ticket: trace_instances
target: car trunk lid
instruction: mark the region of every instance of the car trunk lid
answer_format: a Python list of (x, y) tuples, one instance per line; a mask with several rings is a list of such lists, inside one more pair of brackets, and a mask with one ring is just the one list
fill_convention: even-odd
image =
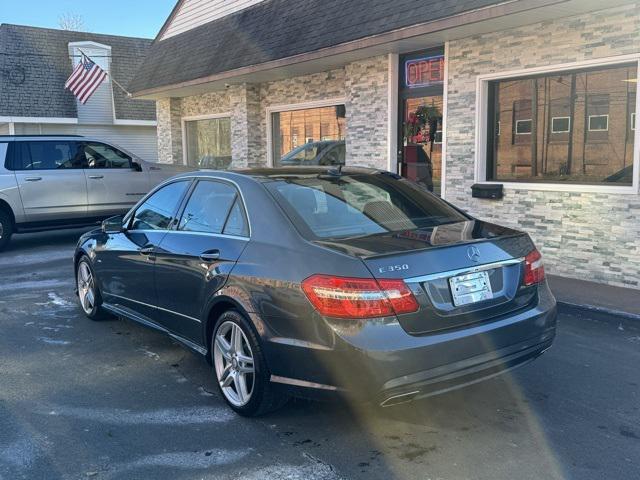
[(414, 313), (401, 315), (397, 318), (407, 332), (418, 335), (483, 322), (525, 307), (534, 300), (537, 288), (520, 286), (523, 273), (523, 257), (535, 248), (527, 234), (479, 220), (470, 220), (436, 226), (432, 228), (318, 242), (327, 247), (360, 257), (375, 278), (402, 278), (409, 285), (420, 305), (420, 309)]

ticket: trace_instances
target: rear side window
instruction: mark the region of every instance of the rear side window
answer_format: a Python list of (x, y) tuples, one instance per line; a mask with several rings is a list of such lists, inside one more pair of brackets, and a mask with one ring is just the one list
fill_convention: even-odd
[(130, 230), (163, 230), (169, 228), (178, 208), (180, 202), (190, 182), (185, 180), (171, 183), (161, 188), (152, 195), (142, 204), (137, 209), (134, 215), (131, 225)]
[(214, 181), (199, 181), (185, 207), (179, 226), (179, 230), (193, 232), (211, 233), (218, 234), (223, 233), (231, 235), (247, 235), (247, 228), (242, 205), (235, 188), (225, 183)]
[(299, 230), (312, 238), (335, 238), (355, 236), (366, 236), (384, 233), (417, 230), (454, 222), (465, 221), (467, 218), (445, 202), (414, 184), (387, 174), (356, 174), (352, 175), (328, 175), (306, 176), (284, 178), (265, 184)]
[(66, 141), (29, 141), (25, 142), (15, 142), (13, 157), (13, 162), (14, 170), (46, 170), (77, 169), (84, 168), (86, 163), (82, 151), (78, 142)]
[(110, 169), (117, 168), (131, 168), (131, 158), (123, 152), (105, 144), (93, 142), (88, 142), (84, 144), (84, 154), (86, 161), (87, 168), (102, 169), (106, 168)]

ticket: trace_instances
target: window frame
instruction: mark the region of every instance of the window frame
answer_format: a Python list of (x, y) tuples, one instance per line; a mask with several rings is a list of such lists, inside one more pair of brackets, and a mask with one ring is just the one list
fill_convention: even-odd
[[(612, 67), (632, 63), (636, 64), (637, 78), (640, 78), (640, 54), (635, 53), (612, 57), (608, 57), (561, 64), (477, 75), (476, 80), (474, 181), (480, 184), (501, 184), (507, 189), (591, 193), (631, 194), (636, 195), (640, 193), (640, 129), (634, 130), (634, 144), (632, 185), (621, 186), (602, 184), (554, 183), (535, 182), (495, 181), (487, 179), (488, 168), (487, 148), (490, 143), (488, 136), (489, 130), (488, 119), (492, 109), (488, 102), (489, 98), (489, 82), (497, 80), (512, 80), (538, 75), (550, 74), (601, 67)], [(636, 112), (640, 110), (640, 85), (636, 89)]]
[[(280, 113), (292, 111), (335, 106), (342, 105), (345, 107), (345, 117), (347, 116), (346, 101), (346, 97), (335, 97), (321, 100), (289, 104), (271, 105), (266, 108), (267, 146), (267, 165), (270, 169), (274, 167), (273, 148), (273, 130), (272, 115), (275, 113)], [(347, 130), (348, 128), (348, 121), (347, 123)]]
[[(225, 112), (201, 115), (187, 116), (181, 117), (182, 151), (182, 163), (186, 166), (188, 165), (187, 150), (187, 136), (186, 123), (192, 121), (219, 119), (228, 119), (232, 123), (232, 114), (229, 110)], [(231, 130), (230, 135), (231, 146), (233, 144), (233, 134)], [(232, 153), (232, 163), (233, 161), (233, 151)]]
[[(514, 134), (517, 135), (531, 135), (533, 130), (533, 127), (532, 118), (528, 118), (530, 119), (523, 119), (515, 120), (514, 125)], [(530, 128), (528, 132), (520, 132), (518, 131), (518, 127), (521, 122), (529, 122), (530, 126)]]
[[(553, 134), (560, 134), (569, 133), (571, 130), (571, 116), (566, 115), (564, 116), (559, 116), (551, 117), (551, 124), (550, 126), (552, 135)], [(566, 119), (568, 120), (567, 129), (565, 130), (555, 130), (554, 127), (554, 121), (558, 119)]]
[(112, 167), (91, 167), (87, 165), (83, 168), (86, 170), (103, 170), (114, 171), (131, 170), (135, 161), (133, 156), (127, 152), (123, 151), (123, 150), (105, 142), (99, 141), (90, 140), (82, 141), (83, 154), (85, 148), (90, 144), (95, 144), (102, 145), (109, 148), (113, 150), (121, 153), (127, 157), (129, 162), (128, 167), (120, 167), (116, 168)]
[[(595, 115), (589, 115), (588, 118), (588, 123), (587, 127), (589, 132), (608, 132), (609, 130), (609, 114), (597, 114)], [(591, 122), (592, 118), (606, 118), (606, 128), (602, 129), (597, 129), (591, 128)]]
[[(250, 240), (252, 231), (251, 224), (244, 196), (238, 184), (233, 180), (217, 177), (205, 176), (207, 177), (195, 177), (191, 178), (192, 182), (182, 199), (178, 208), (170, 231), (181, 234), (203, 235), (246, 240)], [(222, 183), (230, 186), (236, 191), (235, 199), (230, 206), (221, 233), (190, 231), (180, 230), (179, 226), (186, 207), (194, 192), (198, 184), (205, 181)], [(236, 201), (240, 201), (245, 219), (247, 224), (247, 236), (232, 235), (223, 233), (227, 223), (229, 215)]]

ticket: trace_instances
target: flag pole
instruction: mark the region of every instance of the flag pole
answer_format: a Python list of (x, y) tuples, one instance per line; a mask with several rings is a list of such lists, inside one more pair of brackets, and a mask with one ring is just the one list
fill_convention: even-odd
[[(109, 77), (114, 84), (118, 87), (126, 94), (127, 98), (131, 98), (132, 94), (125, 89), (119, 82), (114, 79), (110, 72), (107, 72), (105, 69), (105, 72)], [(90, 56), (83, 52), (82, 50), (78, 48), (78, 51), (84, 56), (93, 62), (93, 61)]]

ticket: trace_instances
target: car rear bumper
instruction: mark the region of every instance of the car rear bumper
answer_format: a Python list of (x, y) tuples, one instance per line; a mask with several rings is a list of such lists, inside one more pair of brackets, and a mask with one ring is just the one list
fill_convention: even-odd
[(386, 406), (459, 388), (499, 374), (533, 360), (551, 346), (555, 337), (556, 321), (556, 301), (544, 282), (539, 288), (537, 303), (526, 309), (470, 326), (419, 336), (409, 335), (393, 318), (364, 322), (360, 325), (348, 324), (343, 321), (329, 323), (334, 333), (334, 344), (329, 347), (310, 346), (303, 343), (283, 345), (269, 342), (267, 349), (274, 381), (285, 385), (296, 394), (319, 397), (337, 393), (352, 398), (372, 401)]

